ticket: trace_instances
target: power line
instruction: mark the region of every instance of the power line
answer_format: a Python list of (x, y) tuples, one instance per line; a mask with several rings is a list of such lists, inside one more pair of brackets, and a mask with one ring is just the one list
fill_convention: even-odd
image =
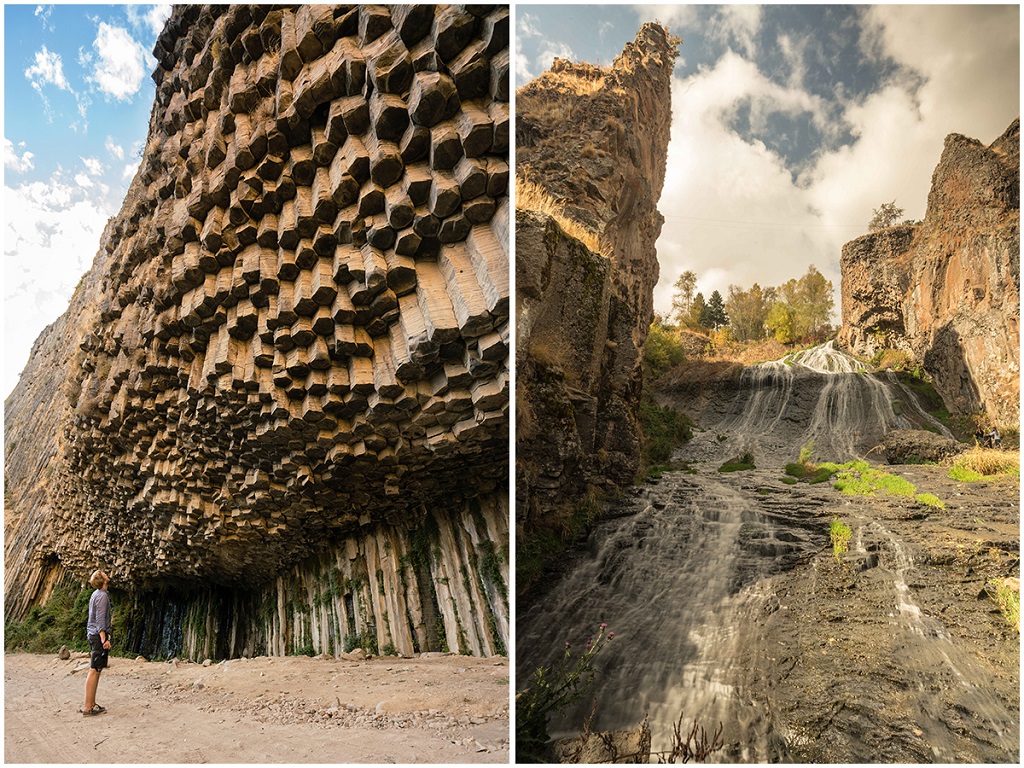
[(808, 223), (804, 224), (784, 222), (750, 221), (723, 219), (672, 214), (662, 214), (666, 220), (681, 220), (749, 226), (780, 227), (785, 228), (826, 227), (833, 227), (865, 229), (865, 224), (854, 224)]

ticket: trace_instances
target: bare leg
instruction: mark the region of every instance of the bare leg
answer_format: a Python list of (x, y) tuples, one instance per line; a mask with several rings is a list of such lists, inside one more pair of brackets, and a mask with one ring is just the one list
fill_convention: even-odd
[(86, 683), (86, 697), (84, 711), (90, 711), (96, 703), (96, 694), (100, 677), (100, 670), (94, 669), (90, 669), (88, 675)]

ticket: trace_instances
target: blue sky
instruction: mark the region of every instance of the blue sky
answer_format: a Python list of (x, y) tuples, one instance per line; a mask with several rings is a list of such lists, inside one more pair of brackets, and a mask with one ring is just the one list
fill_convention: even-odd
[(894, 199), (908, 218), (923, 218), (932, 173), (948, 133), (958, 132), (990, 144), (1019, 114), (1019, 8), (1015, 6), (685, 6), (517, 5), (516, 86), (547, 70), (554, 56), (609, 65), (643, 21), (661, 20), (684, 39), (673, 77), (673, 122), (665, 187), (658, 207), (667, 219), (658, 246), (662, 277), (655, 293), (655, 308), (665, 312), (671, 304), (671, 285), (686, 268), (696, 271), (699, 290), (727, 292), (728, 286), (775, 285), (802, 274), (812, 262), (834, 283), (839, 310), (839, 260), (842, 244), (865, 232), (874, 207)]
[(106, 219), (116, 214), (141, 159), (154, 92), (152, 48), (171, 6), (137, 5), (4, 5), (4, 53), (4, 398), (12, 389), (39, 332), (62, 313), (79, 279), (92, 263)]

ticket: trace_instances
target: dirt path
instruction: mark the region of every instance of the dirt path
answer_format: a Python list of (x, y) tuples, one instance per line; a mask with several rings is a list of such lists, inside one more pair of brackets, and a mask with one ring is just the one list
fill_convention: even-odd
[(60, 660), (51, 655), (11, 654), (4, 656), (4, 759), (9, 763), (507, 763), (509, 758), (509, 668), (507, 660), (446, 656), (413, 659), (383, 658), (357, 662), (301, 657), (241, 659), (204, 666), (187, 662), (145, 662), (113, 657), (101, 680), (98, 699), (109, 710), (101, 716), (86, 718), (80, 714), (88, 659)]

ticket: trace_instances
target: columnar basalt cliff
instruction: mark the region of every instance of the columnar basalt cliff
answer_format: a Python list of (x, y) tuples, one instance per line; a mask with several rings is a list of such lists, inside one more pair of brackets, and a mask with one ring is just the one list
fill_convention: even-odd
[(676, 49), (665, 28), (647, 23), (608, 69), (556, 59), (551, 70), (517, 91), (517, 175), (543, 188), (596, 250), (568, 232), (554, 217), (536, 211), (516, 210), (517, 338), (517, 525), (520, 531), (558, 524), (568, 505), (578, 505), (588, 486), (618, 487), (633, 480), (639, 465), (640, 445), (637, 417), (641, 384), (641, 353), (653, 312), (653, 289), (659, 275), (655, 244), (664, 220), (656, 208), (663, 184), (670, 127), (670, 81)]
[(125, 610), (128, 648), (156, 653), (209, 654), (328, 652), (358, 645), (374, 650), (504, 653), (508, 632), (508, 14), (505, 6), (176, 6), (157, 44), (156, 98), (143, 162), (66, 314), (39, 337), (18, 387), (6, 403), (6, 614), (13, 619), (47, 598), (56, 584), (78, 582), (100, 565), (131, 595)]
[(1017, 426), (1019, 419), (1020, 328), (1019, 283), (1020, 234), (1019, 229), (1020, 136), (1019, 118), (990, 147), (956, 133), (947, 137), (941, 160), (933, 175), (926, 215), (921, 225), (892, 227), (859, 238), (845, 245), (842, 254), (842, 344), (858, 354), (870, 355), (882, 347), (896, 347), (912, 353), (923, 365), (951, 411), (966, 414), (984, 411), (996, 424)]

